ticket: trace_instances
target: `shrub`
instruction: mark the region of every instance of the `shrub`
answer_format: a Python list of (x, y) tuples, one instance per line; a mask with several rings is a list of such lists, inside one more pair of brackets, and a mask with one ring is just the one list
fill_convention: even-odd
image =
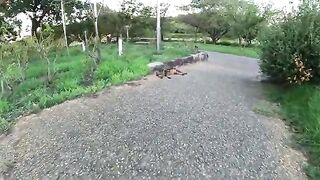
[(262, 34), (259, 39), (262, 51), (261, 58), (261, 71), (275, 80), (283, 82), (300, 83), (308, 81), (320, 81), (320, 14), (320, 10), (319, 6), (310, 1), (305, 1), (299, 8), (299, 10), (291, 15), (287, 16), (281, 23), (273, 25)]

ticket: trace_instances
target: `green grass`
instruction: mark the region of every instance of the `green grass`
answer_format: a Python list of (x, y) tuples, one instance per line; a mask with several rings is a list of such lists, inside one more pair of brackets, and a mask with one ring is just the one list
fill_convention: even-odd
[(311, 179), (320, 179), (320, 87), (313, 85), (303, 85), (303, 86), (284, 88), (274, 87), (268, 88), (267, 93), (268, 97), (273, 101), (281, 104), (281, 115), (285, 118), (286, 122), (292, 126), (297, 134), (295, 136), (299, 144), (308, 152), (309, 156), (309, 167), (307, 167), (307, 173)]
[[(131, 80), (138, 79), (148, 74), (149, 70), (147, 64), (153, 61), (166, 61), (191, 54), (191, 48), (180, 43), (167, 43), (163, 45), (161, 53), (157, 54), (155, 50), (155, 45), (146, 45), (124, 44), (124, 55), (119, 58), (116, 45), (105, 45), (101, 47), (102, 60), (94, 74), (89, 73), (91, 68), (92, 61), (85, 56), (80, 47), (76, 47), (70, 48), (70, 56), (67, 56), (66, 53), (57, 58), (55, 66), (56, 74), (51, 85), (46, 84), (46, 61), (40, 59), (36, 57), (32, 57), (32, 61), (30, 61), (26, 73), (26, 80), (15, 85), (12, 91), (8, 91), (7, 94), (0, 98), (0, 127), (0, 134), (8, 130), (11, 124), (11, 120), (25, 113), (37, 112), (44, 108), (47, 108), (71, 99), (87, 94), (96, 92), (108, 86), (121, 84)], [(19, 78), (16, 68), (12, 66), (8, 75), (14, 80)]]
[(203, 50), (210, 51), (218, 52), (223, 53), (236, 55), (250, 57), (255, 58), (259, 58), (259, 49), (255, 47), (242, 47), (226, 46), (210, 44), (203, 44), (197, 43), (196, 45), (201, 49)]

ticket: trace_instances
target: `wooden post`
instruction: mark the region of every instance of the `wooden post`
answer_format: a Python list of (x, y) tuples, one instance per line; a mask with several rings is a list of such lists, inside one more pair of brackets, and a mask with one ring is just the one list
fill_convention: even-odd
[(161, 20), (160, 13), (161, 15), (160, 8), (161, 8), (160, 5), (160, 0), (157, 0), (157, 52), (160, 53), (161, 37)]
[(122, 56), (123, 52), (123, 39), (121, 34), (118, 41), (118, 50), (119, 56)]
[(64, 0), (61, 0), (61, 7), (62, 19), (63, 27), (64, 35), (65, 45), (67, 50), (68, 56), (69, 54), (68, 42), (67, 37), (66, 22), (65, 13)]
[(127, 39), (126, 40), (128, 44), (129, 40), (129, 30), (130, 26), (128, 25), (124, 26), (126, 27), (126, 34), (127, 38), (126, 36)]
[(85, 49), (87, 49), (88, 43), (87, 31), (84, 31), (85, 40), (84, 38)]
[(96, 38), (98, 39), (99, 38), (98, 23), (98, 15), (97, 2), (94, 2), (94, 11), (95, 25)]

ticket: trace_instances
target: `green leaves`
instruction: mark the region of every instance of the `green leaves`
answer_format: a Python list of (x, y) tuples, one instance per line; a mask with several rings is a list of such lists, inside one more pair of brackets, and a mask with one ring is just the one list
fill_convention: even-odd
[[(44, 22), (51, 23), (55, 22), (56, 23), (60, 23), (61, 17), (61, 0), (48, 1), (50, 0), (40, 0), (36, 1), (32, 0), (12, 0), (9, 6), (8, 10), (8, 15), (11, 17), (15, 17), (18, 13), (23, 13), (27, 15), (31, 18), (32, 22), (32, 30), (34, 35), (38, 27)], [(86, 4), (81, 1), (77, 0), (66, 0), (65, 5), (66, 13), (68, 17), (68, 20), (72, 21), (72, 20), (82, 16), (82, 12), (86, 10)]]
[(264, 30), (259, 39), (262, 50), (261, 63), (261, 68), (264, 73), (279, 81), (296, 82), (300, 83), (306, 80), (305, 74), (312, 74), (312, 81), (320, 81), (320, 33), (319, 29), (320, 25), (320, 16), (319, 14), (320, 10), (319, 6), (314, 6), (312, 2), (306, 1), (300, 6), (298, 11), (285, 17), (282, 21)]

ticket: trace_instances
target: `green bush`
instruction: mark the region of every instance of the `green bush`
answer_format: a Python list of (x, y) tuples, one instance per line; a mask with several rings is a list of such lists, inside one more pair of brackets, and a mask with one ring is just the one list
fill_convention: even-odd
[(261, 71), (273, 79), (281, 82), (300, 83), (313, 80), (314, 81), (320, 81), (320, 10), (319, 5), (314, 4), (312, 1), (305, 1), (299, 8), (299, 10), (288, 16), (280, 23), (273, 25), (262, 33), (259, 39), (262, 51), (261, 58)]

